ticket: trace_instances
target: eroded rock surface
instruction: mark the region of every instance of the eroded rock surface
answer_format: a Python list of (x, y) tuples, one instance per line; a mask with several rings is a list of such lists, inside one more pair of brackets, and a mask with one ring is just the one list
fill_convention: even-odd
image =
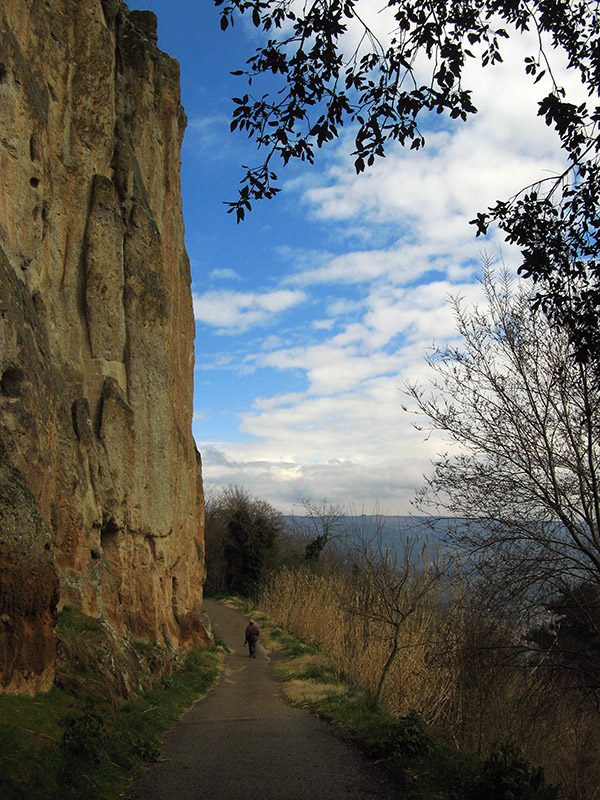
[(202, 490), (199, 457), (191, 434), (194, 321), (180, 197), (180, 150), (186, 119), (179, 100), (179, 64), (156, 48), (156, 17), (150, 12), (131, 12), (118, 0), (2, 0), (0, 18), (0, 461), (0, 674), (5, 691), (47, 688), (53, 677), (53, 628), (57, 603), (75, 605), (85, 613), (105, 618), (118, 633), (175, 648), (205, 639), (201, 618), (203, 569)]

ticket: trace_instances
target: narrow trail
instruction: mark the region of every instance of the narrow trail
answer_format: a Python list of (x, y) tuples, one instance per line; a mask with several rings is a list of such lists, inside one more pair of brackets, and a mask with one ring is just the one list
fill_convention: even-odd
[(208, 599), (205, 604), (215, 630), (231, 648), (219, 683), (179, 721), (165, 739), (163, 750), (165, 760), (153, 765), (132, 784), (124, 796), (128, 800), (234, 800), (238, 798), (255, 797), (266, 800), (399, 800), (401, 794), (396, 784), (382, 769), (371, 763), (352, 745), (336, 738), (325, 723), (311, 715), (309, 711), (289, 706), (282, 697), (279, 683), (271, 670), (265, 650), (259, 645), (256, 659), (249, 658), (243, 640), (247, 618), (238, 612)]

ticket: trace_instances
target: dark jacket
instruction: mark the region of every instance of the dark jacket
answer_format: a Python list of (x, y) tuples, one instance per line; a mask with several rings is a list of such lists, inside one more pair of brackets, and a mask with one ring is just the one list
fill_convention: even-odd
[(245, 640), (249, 642), (255, 642), (258, 640), (260, 633), (259, 627), (254, 623), (247, 625), (245, 636)]

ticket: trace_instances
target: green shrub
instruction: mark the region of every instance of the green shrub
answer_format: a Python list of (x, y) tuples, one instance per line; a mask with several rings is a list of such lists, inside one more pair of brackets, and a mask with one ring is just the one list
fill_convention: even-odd
[(315, 663), (307, 664), (306, 668), (296, 677), (306, 680), (312, 680), (320, 683), (331, 684), (336, 684), (339, 682), (339, 678), (331, 667), (325, 664)]
[(61, 742), (61, 748), (68, 760), (75, 760), (95, 764), (99, 764), (102, 760), (104, 753), (104, 747), (107, 737), (107, 731), (101, 714), (88, 704), (80, 714), (74, 715), (65, 719), (65, 727)]
[(226, 643), (218, 634), (214, 634), (214, 641), (215, 647), (223, 649), (225, 653), (230, 653), (230, 648)]
[(140, 737), (133, 741), (133, 753), (142, 760), (155, 762), (160, 760), (162, 754), (160, 746), (155, 737)]
[(415, 787), (415, 796), (426, 798), (444, 798), (444, 800), (466, 800), (475, 780), (479, 777), (482, 767), (482, 762), (476, 755), (459, 751), (443, 743), (437, 743), (436, 747), (428, 754), (417, 760), (417, 769), (413, 771), (411, 776)]
[[(173, 676), (166, 676), (155, 690), (138, 694), (114, 708), (98, 701), (96, 697), (75, 696), (56, 688), (33, 698), (22, 696), (0, 696), (0, 795), (1, 800), (105, 800), (119, 796), (132, 772), (141, 760), (157, 760), (160, 756), (159, 738), (186, 709), (207, 690), (218, 674), (216, 653), (206, 650), (192, 651)], [(87, 622), (76, 613), (68, 612), (63, 621), (70, 629)], [(81, 690), (89, 690), (89, 685), (79, 674)]]
[(402, 717), (394, 724), (390, 733), (389, 744), (392, 751), (404, 758), (412, 758), (430, 755), (436, 747), (436, 742), (428, 732), (424, 721), (416, 711), (411, 711), (406, 716)]
[(545, 785), (544, 773), (542, 768), (533, 767), (528, 763), (519, 749), (511, 744), (501, 744), (494, 749), (484, 764), (482, 774), (475, 780), (473, 788), (469, 796), (469, 800), (556, 800), (558, 796), (558, 788)]
[(101, 627), (101, 623), (99, 619), (85, 615), (79, 610), (66, 604), (58, 613), (58, 618), (56, 630), (57, 633), (79, 633), (87, 631), (98, 631)]
[(174, 685), (174, 681), (172, 676), (168, 675), (162, 675), (160, 680), (161, 686), (165, 689), (172, 689)]

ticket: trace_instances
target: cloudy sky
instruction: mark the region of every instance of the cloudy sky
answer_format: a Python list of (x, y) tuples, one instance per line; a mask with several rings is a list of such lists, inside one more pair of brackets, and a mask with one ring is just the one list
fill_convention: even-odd
[[(296, 509), (299, 495), (343, 504), (348, 510), (405, 514), (435, 454), (446, 450), (445, 442), (414, 430), (414, 418), (403, 410), (405, 383), (429, 380), (425, 356), (432, 343), (443, 345), (455, 337), (450, 295), (476, 303), (482, 251), (516, 269), (518, 257), (494, 235), (477, 240), (468, 221), (499, 199), (506, 198), (543, 175), (559, 172), (561, 163), (557, 140), (536, 115), (541, 90), (524, 75), (523, 58), (536, 52), (532, 42), (507, 42), (503, 66), (473, 72), (474, 102), (480, 112), (468, 124), (449, 124), (436, 116), (425, 128), (426, 148), (417, 152), (394, 149), (368, 172), (356, 177), (349, 154), (353, 148), (351, 131), (320, 153), (316, 165), (277, 169), (283, 190), (275, 200), (261, 202), (240, 226), (222, 203), (236, 198), (243, 165), (258, 165), (261, 156), (242, 134), (230, 134), (231, 97), (246, 92), (243, 80), (229, 75), (250, 57), (260, 42), (257, 32), (242, 23), (223, 33), (212, 0), (136, 0), (130, 7), (151, 9), (159, 16), (159, 46), (181, 62), (182, 101), (189, 119), (183, 150), (182, 178), (187, 250), (191, 259), (196, 326), (195, 412), (193, 430), (203, 460), (206, 488), (238, 484), (285, 512)], [(364, 5), (376, 10), (378, 0), (363, 0)]]

